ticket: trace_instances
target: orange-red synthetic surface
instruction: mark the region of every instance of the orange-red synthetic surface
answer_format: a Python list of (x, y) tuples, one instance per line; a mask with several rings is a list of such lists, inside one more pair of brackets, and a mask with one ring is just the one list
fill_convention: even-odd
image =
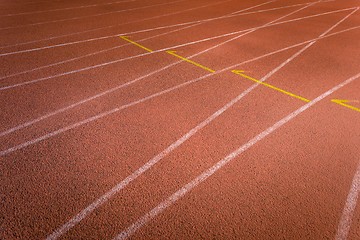
[(0, 239), (273, 239), (360, 239), (360, 205), (358, 201), (360, 186), (360, 50), (360, 0), (326, 0), (320, 1), (288, 0), (172, 0), (73, 0), (42, 1), (38, 0), (0, 0)]

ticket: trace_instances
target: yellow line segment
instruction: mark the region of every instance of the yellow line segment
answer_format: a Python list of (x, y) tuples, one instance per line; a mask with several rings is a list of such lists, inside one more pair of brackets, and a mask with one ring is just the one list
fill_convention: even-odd
[(166, 51), (167, 53), (183, 60), (194, 65), (203, 69), (212, 73), (215, 73), (215, 70), (213, 70), (200, 64), (190, 60), (190, 59), (185, 58), (177, 54), (176, 55), (176, 51)]
[(129, 37), (125, 36), (120, 36), (120, 38), (137, 46), (149, 52), (153, 52), (152, 50), (137, 43), (127, 38)]
[(309, 102), (311, 101), (307, 99), (292, 93), (279, 88), (264, 82), (261, 82), (261, 81), (251, 77), (244, 74), (244, 71), (240, 70), (232, 70), (232, 72), (245, 78), (253, 81), (270, 88), (274, 90), (278, 91), (285, 94), (303, 101), (305, 102)]
[(360, 112), (360, 108), (357, 108), (348, 104), (345, 103), (358, 102), (360, 101), (343, 100), (337, 99), (332, 99), (331, 101), (342, 106), (358, 112)]

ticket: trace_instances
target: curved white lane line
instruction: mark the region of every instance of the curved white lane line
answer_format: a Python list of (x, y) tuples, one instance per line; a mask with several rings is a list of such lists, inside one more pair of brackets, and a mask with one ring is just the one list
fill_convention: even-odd
[(122, 10), (112, 11), (109, 12), (96, 14), (79, 17), (75, 17), (63, 19), (55, 20), (51, 21), (41, 22), (29, 24), (14, 26), (8, 27), (4, 27), (0, 28), (0, 30), (7, 30), (11, 29), (24, 28), (33, 26), (37, 26), (54, 23), (58, 23), (63, 22), (76, 20), (90, 18), (90, 19), (96, 17), (101, 16), (118, 13), (132, 11), (144, 9), (148, 8), (162, 6), (185, 1), (189, 1), (187, 0), (177, 0), (175, 1), (169, 2), (151, 5), (144, 6), (135, 8), (126, 9)]
[(0, 15), (0, 17), (8, 17), (24, 15), (28, 15), (40, 13), (46, 13), (58, 11), (62, 11), (79, 9), (95, 7), (102, 6), (118, 4), (122, 3), (133, 2), (137, 0), (123, 0), (121, 1), (112, 2), (108, 3), (94, 4), (77, 6), (64, 8), (54, 9), (45, 10), (29, 12), (14, 13), (10, 14)]

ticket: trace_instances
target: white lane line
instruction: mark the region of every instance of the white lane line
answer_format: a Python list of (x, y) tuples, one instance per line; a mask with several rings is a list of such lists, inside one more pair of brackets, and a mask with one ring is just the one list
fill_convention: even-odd
[[(199, 131), (208, 125), (218, 117), (238, 102), (249, 93), (261, 84), (256, 83), (230, 101), (202, 122), (188, 132), (161, 152), (119, 183), (79, 213), (72, 218), (66, 223), (62, 226), (56, 230), (47, 238), (48, 240), (57, 238), (69, 231), (73, 227), (87, 216), (92, 212), (102, 205), (121, 190), (156, 164), (173, 151), (179, 147)], [(260, 80), (262, 83), (268, 79), (297, 57), (309, 47), (310, 43), (304, 47), (300, 50), (271, 71)], [(324, 34), (332, 29), (345, 19), (348, 17), (346, 17), (334, 25), (328, 30)]]
[(30, 24), (19, 25), (15, 26), (7, 27), (0, 28), (0, 30), (5, 30), (21, 28), (34, 26), (38, 26), (47, 24), (64, 22), (69, 21), (79, 20), (81, 19), (92, 18), (102, 16), (119, 13), (132, 11), (139, 10), (166, 5), (168, 5), (181, 2), (187, 1), (189, 0), (178, 0), (170, 2), (169, 2), (144, 6), (135, 8), (125, 9), (121, 10), (111, 11), (104, 13), (89, 15), (80, 17), (76, 17), (68, 18), (57, 20), (43, 22), (39, 22)]
[(360, 189), (360, 164), (358, 164), (356, 172), (353, 178), (350, 190), (348, 194), (347, 198), (341, 217), (337, 230), (335, 238), (335, 240), (346, 240), (348, 236), (351, 226), (354, 213), (358, 201)]
[(46, 13), (58, 11), (62, 11), (79, 9), (96, 7), (101, 6), (112, 5), (116, 4), (132, 2), (137, 1), (135, 0), (122, 0), (124, 1), (119, 1), (107, 3), (95, 4), (78, 6), (63, 8), (54, 9), (38, 11), (28, 12), (14, 13), (10, 14), (0, 15), (0, 17), (10, 17), (14, 16), (27, 15), (41, 13)]
[[(183, 61), (179, 61), (172, 64), (143, 76), (126, 83), (110, 89), (93, 96), (74, 103), (70, 105), (47, 114), (37, 118), (21, 124), (14, 127), (6, 130), (0, 133), (0, 137), (2, 137), (19, 130), (28, 127), (48, 118), (56, 115), (76, 107), (100, 97), (111, 93), (117, 90), (130, 85), (145, 78), (160, 72), (173, 66)], [(228, 68), (218, 71), (216, 74), (238, 67), (244, 64), (259, 60), (263, 58), (295, 48), (314, 41), (319, 40), (333, 36), (353, 30), (360, 29), (360, 25), (356, 27), (354, 27), (336, 32), (323, 37), (313, 39), (303, 42), (296, 44), (271, 52), (265, 54), (245, 61), (239, 64), (234, 65)], [(204, 77), (208, 77), (213, 74), (209, 74)]]
[[(34, 144), (54, 136), (74, 128), (98, 119), (118, 111), (125, 109), (124, 106), (129, 107), (143, 102), (153, 98), (154, 97), (164, 94), (168, 92), (189, 84), (193, 82), (200, 80), (204, 78), (200, 78), (187, 82), (157, 93), (144, 98), (122, 106), (109, 111), (98, 115), (84, 120), (74, 124), (57, 130), (51, 133), (46, 134), (42, 136), (23, 143), (7, 149), (0, 152), (0, 156), (3, 156), (18, 150)], [(189, 59), (209, 51), (225, 44), (255, 31), (257, 29), (250, 31), (234, 37), (221, 43), (216, 45), (196, 54), (192, 55)], [(308, 5), (283, 16), (263, 25), (263, 26), (268, 25), (272, 23), (287, 17), (317, 3), (308, 4)], [(30, 121), (30, 124), (23, 124), (10, 130), (12, 132), (28, 126), (34, 124), (36, 120), (34, 121)], [(183, 61), (179, 61), (167, 66), (162, 69), (166, 69), (175, 65)], [(122, 86), (126, 85), (127, 86), (135, 81), (134, 81), (123, 84)], [(11, 133), (8, 129), (3, 135)], [(136, 79), (136, 81), (145, 77), (144, 76)], [(44, 117), (40, 117), (40, 121), (44, 119)], [(152, 73), (146, 75), (147, 78)], [(45, 117), (49, 117), (48, 113)], [(55, 112), (59, 113), (59, 110)], [(154, 72), (158, 72), (158, 70)], [(114, 91), (114, 89), (111, 90)]]
[[(94, 69), (118, 63), (125, 61), (134, 59), (146, 56), (153, 54), (162, 52), (173, 49), (191, 45), (201, 43), (208, 41), (233, 35), (245, 32), (252, 31), (273, 26), (278, 25), (284, 24), (290, 22), (298, 21), (313, 17), (318, 17), (319, 14), (314, 15), (295, 19), (294, 19), (276, 23), (261, 25), (263, 26), (248, 29), (229, 33), (203, 39), (174, 46), (168, 47), (150, 52), (148, 52), (141, 54), (123, 58), (91, 66), (66, 72), (60, 74), (56, 74), (51, 76), (40, 78), (19, 83), (10, 85), (7, 85), (0, 87), (0, 91), (8, 90), (11, 89), (36, 83), (55, 78), (64, 76)], [(341, 12), (344, 11), (353, 10), (357, 8), (349, 8), (351, 9), (341, 10)], [(325, 14), (324, 12), (321, 16)]]
[(273, 125), (257, 135), (249, 141), (231, 153), (211, 167), (205, 171), (200, 175), (174, 193), (168, 198), (162, 202), (150, 211), (141, 217), (126, 229), (113, 239), (119, 240), (126, 239), (133, 235), (137, 231), (161, 213), (174, 204), (201, 183), (205, 181), (214, 174), (244, 152), (257, 143), (262, 140), (269, 135), (273, 133), (278, 129), (305, 111), (334, 92), (347, 85), (355, 80), (360, 77), (360, 72), (358, 74), (350, 78), (319, 96), (317, 98), (301, 107), (296, 110), (277, 122)]
[[(160, 72), (173, 66), (183, 61), (179, 61), (172, 64), (143, 76), (126, 83), (113, 88), (107, 90), (91, 97), (87, 98), (75, 103), (42, 116), (37, 118), (21, 124), (14, 127), (6, 130), (0, 133), (0, 138), (14, 132), (32, 125), (37, 123), (48, 118), (76, 107), (100, 97), (132, 84), (145, 78)], [(360, 29), (360, 25), (355, 27), (350, 28), (336, 32), (323, 37), (316, 38), (296, 44), (271, 52), (265, 54), (245, 61), (239, 64), (234, 65), (225, 69), (219, 71), (215, 74), (218, 74), (231, 69), (231, 68), (235, 68), (240, 66), (240, 65), (248, 63), (259, 60), (263, 58), (295, 48), (314, 41), (319, 40), (333, 36), (339, 35), (339, 34), (354, 30)], [(209, 77), (214, 74), (210, 74), (203, 77)], [(193, 81), (196, 82), (196, 80)], [(1, 157), (1, 151), (0, 154)]]
[[(82, 40), (62, 43), (27, 49), (1, 53), (0, 56), (5, 56), (29, 52), (37, 51), (54, 48), (77, 44), (95, 41), (111, 38), (117, 37), (121, 35), (127, 35), (147, 32), (176, 27), (198, 23), (205, 23), (217, 20), (236, 17), (246, 15), (261, 13), (283, 9), (307, 5), (315, 2), (308, 2), (310, 3), (299, 4), (267, 9), (243, 13), (245, 9), (237, 11), (237, 14), (230, 13), (222, 16), (200, 20), (193, 21), (180, 23), (176, 24), (163, 26), (152, 28), (145, 29), (123, 33), (118, 33), (104, 36), (100, 37), (90, 38)], [(12, 47), (16, 47), (32, 43), (37, 43), (43, 41), (52, 40), (60, 37), (77, 35), (81, 33), (85, 33), (90, 32), (95, 30), (88, 30), (88, 31), (71, 34), (64, 35), (43, 40), (39, 40), (5, 46), (0, 47), (2, 49)], [(199, 7), (193, 8), (181, 11), (149, 18), (140, 20), (134, 22), (140, 22), (156, 18), (161, 18), (166, 16), (170, 16), (174, 15), (188, 11), (192, 11), (199, 8), (208, 7), (208, 5)], [(268, 2), (261, 4), (248, 8), (246, 8), (247, 10), (267, 4), (275, 1), (273, 0)], [(117, 26), (127, 25), (133, 21), (128, 23), (121, 24)], [(327, 2), (326, 0), (321, 2)], [(224, 3), (220, 2), (219, 4)]]

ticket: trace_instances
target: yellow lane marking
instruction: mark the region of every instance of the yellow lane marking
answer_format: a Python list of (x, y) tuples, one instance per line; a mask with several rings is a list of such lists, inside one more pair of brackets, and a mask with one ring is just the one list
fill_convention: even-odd
[(137, 43), (127, 38), (129, 37), (125, 36), (120, 36), (120, 38), (137, 46), (149, 52), (153, 52), (152, 50)]
[(332, 99), (331, 101), (342, 106), (358, 112), (360, 112), (360, 108), (357, 108), (346, 103), (356, 102), (360, 102), (359, 101), (353, 100), (344, 100), (336, 99)]
[(185, 58), (177, 54), (176, 55), (176, 51), (166, 51), (167, 53), (183, 60), (194, 65), (203, 69), (212, 73), (215, 73), (215, 70), (213, 70), (200, 64), (190, 60), (190, 59)]
[(244, 71), (240, 70), (232, 70), (232, 72), (245, 78), (253, 81), (270, 88), (274, 90), (278, 91), (285, 94), (303, 101), (305, 102), (309, 102), (311, 101), (307, 99), (292, 93), (279, 88), (264, 82), (261, 82), (261, 81), (251, 77), (244, 74)]

